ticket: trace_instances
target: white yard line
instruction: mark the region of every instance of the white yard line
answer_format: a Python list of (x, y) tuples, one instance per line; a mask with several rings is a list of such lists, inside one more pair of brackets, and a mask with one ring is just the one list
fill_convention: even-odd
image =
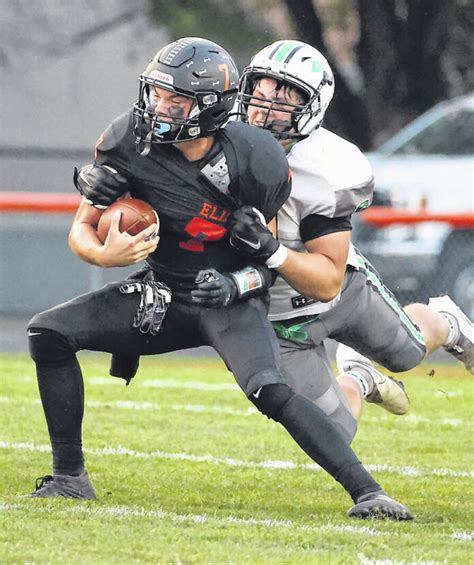
[[(138, 380), (132, 381), (134, 386), (135, 385), (148, 388), (173, 388), (197, 390), (210, 391), (216, 392), (223, 391), (241, 391), (240, 387), (236, 384), (232, 383), (209, 383), (194, 381), (175, 379), (148, 379)], [(125, 382), (121, 379), (116, 378), (95, 376), (86, 379), (85, 382), (94, 385), (116, 385), (125, 386)]]
[[(197, 390), (210, 391), (230, 391), (241, 392), (240, 387), (234, 383), (209, 383), (194, 381), (175, 379), (137, 379), (132, 381), (134, 387), (157, 388), (173, 388)], [(93, 376), (85, 379), (85, 385), (102, 386), (116, 386), (125, 387), (125, 382), (123, 379), (111, 377)], [(31, 383), (36, 382), (36, 378), (31, 375), (23, 375), (14, 380), (24, 383)]]
[[(208, 383), (196, 381), (190, 381), (178, 379), (143, 379), (138, 377), (131, 381), (134, 387), (161, 388), (185, 388), (197, 390), (219, 391), (223, 390), (240, 391), (240, 387), (234, 383)], [(117, 386), (124, 387), (126, 382), (122, 379), (109, 376), (97, 376), (85, 377), (85, 383), (96, 386)], [(438, 389), (430, 391), (438, 397), (449, 398), (464, 396), (464, 391), (458, 390), (443, 391)], [(30, 383), (36, 382), (36, 377), (32, 375), (21, 375), (15, 378), (15, 382)]]
[(454, 539), (458, 539), (464, 541), (474, 541), (474, 532), (469, 532), (455, 531), (449, 536)]
[(331, 531), (368, 536), (394, 535), (394, 532), (383, 532), (370, 527), (362, 526), (361, 527), (342, 524), (329, 524), (322, 526), (301, 525), (288, 520), (262, 519), (251, 517), (245, 518), (234, 516), (220, 517), (203, 514), (179, 514), (159, 509), (149, 510), (142, 507), (119, 506), (113, 507), (97, 507), (80, 505), (60, 508), (53, 506), (34, 506), (34, 504), (13, 504), (5, 503), (0, 505), (0, 511), (7, 512), (24, 511), (56, 515), (61, 513), (70, 514), (83, 514), (91, 516), (134, 517), (141, 517), (172, 521), (180, 523), (187, 522), (199, 524), (206, 524), (224, 526), (232, 525), (243, 526), (262, 526), (266, 528), (293, 529), (312, 532)]
[[(182, 452), (172, 453), (159, 450), (151, 452), (141, 452), (121, 446), (110, 446), (103, 448), (86, 448), (84, 452), (98, 456), (118, 456), (123, 455), (140, 459), (157, 459), (187, 461), (223, 465), (231, 467), (258, 468), (280, 470), (291, 470), (300, 469), (314, 471), (322, 471), (321, 467), (314, 463), (299, 463), (292, 461), (276, 460), (252, 461), (220, 457), (216, 457), (210, 454), (198, 455)], [(364, 466), (371, 472), (382, 472), (411, 477), (436, 476), (455, 477), (460, 478), (465, 477), (470, 478), (474, 477), (474, 471), (459, 471), (442, 468), (426, 469), (414, 467), (404, 467), (381, 464), (368, 464)], [(15, 449), (35, 452), (50, 452), (50, 445), (40, 445), (27, 442), (13, 442), (0, 440), (0, 449)]]
[[(240, 387), (234, 383), (208, 383), (196, 381), (189, 381), (177, 379), (143, 379), (137, 378), (132, 381), (134, 387), (157, 388), (176, 388), (214, 392), (227, 391), (241, 392)], [(125, 383), (123, 379), (111, 377), (97, 376), (93, 376), (85, 378), (85, 383), (94, 386), (117, 386), (124, 387)], [(457, 390), (447, 391), (435, 390), (436, 396), (440, 396), (448, 398), (464, 396), (464, 391)], [(31, 383), (36, 382), (36, 377), (29, 375), (21, 375), (14, 380), (25, 383)], [(425, 421), (423, 420), (418, 420), (418, 416), (409, 414), (402, 419), (406, 420), (413, 417), (413, 421)], [(364, 419), (370, 420), (370, 416)], [(377, 421), (384, 418), (376, 418)]]
[[(220, 517), (203, 514), (180, 514), (163, 510), (159, 508), (153, 509), (146, 509), (142, 507), (125, 506), (99, 507), (81, 505), (83, 501), (77, 501), (77, 505), (59, 508), (53, 503), (49, 506), (36, 506), (35, 501), (31, 501), (30, 504), (8, 503), (0, 503), (0, 512), (23, 512), (53, 515), (65, 514), (70, 515), (85, 515), (94, 517), (109, 516), (115, 518), (150, 518), (180, 523), (205, 524), (217, 526), (234, 526), (263, 527), (273, 529), (296, 530), (313, 533), (330, 531), (341, 533), (375, 537), (380, 536), (399, 536), (398, 532), (391, 531), (383, 532), (372, 527), (341, 524), (328, 524), (321, 526), (314, 526), (296, 523), (290, 520), (264, 519), (252, 517), (244, 517), (230, 516)], [(454, 531), (450, 534), (440, 533), (441, 536), (448, 537), (462, 541), (472, 541), (474, 537), (474, 532), (468, 532)], [(404, 532), (405, 537), (408, 533)]]
[[(110, 400), (105, 401), (91, 400), (86, 400), (86, 406), (93, 408), (112, 408), (142, 411), (150, 411), (169, 410), (181, 412), (185, 412), (217, 414), (223, 414), (241, 417), (255, 416), (262, 417), (256, 408), (249, 406), (246, 410), (236, 409), (224, 405), (216, 406), (189, 404), (160, 404), (155, 402), (145, 401), (120, 400), (116, 401)], [(445, 426), (458, 427), (470, 427), (471, 423), (461, 419), (448, 418), (432, 419), (421, 416), (408, 414), (408, 415), (396, 420), (397, 424), (412, 424), (425, 423), (432, 426), (441, 424)], [(368, 423), (378, 423), (393, 420), (393, 416), (388, 416), (383, 413), (378, 417), (365, 416), (363, 420)], [(10, 402), (21, 403), (29, 402), (33, 404), (41, 404), (40, 400), (14, 399), (4, 396), (0, 396), (0, 403), (6, 403)], [(194, 383), (194, 385), (202, 385), (205, 383)]]
[[(470, 421), (467, 422), (458, 418), (446, 418), (448, 417), (432, 419), (416, 414), (409, 414), (395, 419), (398, 424), (424, 424), (433, 425), (434, 423), (448, 426), (457, 427), (471, 425)], [(376, 416), (363, 416), (363, 421), (369, 423), (376, 423), (394, 421), (393, 415), (389, 415), (386, 413), (381, 413)]]
[(210, 406), (190, 404), (166, 404), (162, 405), (152, 402), (128, 401), (98, 401), (93, 400), (87, 401), (85, 405), (96, 408), (110, 407), (122, 409), (141, 410), (170, 410), (181, 412), (205, 413), (216, 414), (224, 414), (242, 417), (256, 415), (260, 413), (254, 408), (250, 406), (245, 410), (241, 410), (226, 406)]
[[(92, 408), (112, 408), (142, 411), (151, 411), (170, 410), (180, 412), (207, 413), (212, 414), (223, 414), (241, 417), (256, 416), (261, 415), (256, 409), (250, 406), (245, 410), (241, 410), (226, 406), (212, 406), (189, 404), (162, 404), (146, 401), (132, 401), (128, 400), (120, 401), (107, 401), (87, 400), (86, 406)], [(39, 406), (42, 402), (38, 399), (31, 400), (23, 399), (14, 399), (0, 395), (0, 403), (28, 403)]]

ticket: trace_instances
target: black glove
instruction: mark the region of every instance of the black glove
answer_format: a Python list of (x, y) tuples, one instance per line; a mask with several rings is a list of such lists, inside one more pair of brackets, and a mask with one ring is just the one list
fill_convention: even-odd
[(89, 164), (84, 166), (79, 170), (75, 167), (74, 172), (73, 181), (76, 188), (88, 203), (99, 209), (104, 209), (129, 190), (129, 184), (126, 178), (111, 167), (104, 165)]
[[(111, 365), (108, 373), (112, 376), (124, 379), (127, 387), (136, 374), (139, 366), (140, 356), (131, 354), (120, 353), (118, 354), (113, 354), (111, 360)], [(128, 276), (125, 280), (128, 281), (141, 282), (144, 280), (154, 280), (153, 272), (148, 265), (146, 265)]]
[(236, 283), (229, 275), (220, 273), (214, 269), (210, 268), (199, 272), (195, 280), (198, 285), (198, 289), (191, 291), (192, 301), (201, 305), (206, 308), (220, 308), (229, 305), (238, 295), (238, 291)]
[(132, 324), (134, 328), (138, 328), (141, 333), (146, 334), (157, 335), (160, 329), (167, 310), (171, 302), (171, 290), (167, 286), (160, 282), (155, 280), (144, 280), (140, 282), (132, 282), (124, 284), (119, 288), (120, 292), (124, 294), (130, 294), (136, 292), (141, 292), (141, 299)]
[(231, 229), (230, 242), (232, 246), (259, 260), (265, 262), (280, 248), (280, 243), (275, 239), (265, 223), (265, 219), (260, 211), (250, 206), (244, 206), (234, 212), (231, 222)]

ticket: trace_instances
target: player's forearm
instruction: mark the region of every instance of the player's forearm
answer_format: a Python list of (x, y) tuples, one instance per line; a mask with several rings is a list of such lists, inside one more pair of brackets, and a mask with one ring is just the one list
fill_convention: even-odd
[(309, 298), (324, 302), (328, 302), (336, 297), (341, 288), (344, 277), (345, 268), (337, 267), (332, 260), (321, 254), (304, 253), (288, 250), (288, 257), (281, 267), (277, 269), (278, 273), (294, 288)]
[(83, 223), (77, 223), (73, 225), (69, 234), (68, 242), (72, 251), (83, 260), (91, 264), (98, 266), (105, 267), (110, 266), (104, 263), (103, 249), (103, 245), (98, 238), (96, 232), (95, 228), (91, 225)]

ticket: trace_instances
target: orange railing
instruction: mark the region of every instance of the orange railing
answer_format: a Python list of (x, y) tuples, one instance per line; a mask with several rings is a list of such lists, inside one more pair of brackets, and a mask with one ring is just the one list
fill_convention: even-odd
[(414, 224), (422, 222), (444, 222), (449, 224), (456, 229), (470, 229), (474, 228), (474, 212), (454, 213), (434, 213), (426, 210), (412, 211), (388, 207), (374, 206), (361, 212), (362, 219), (369, 224), (375, 227), (386, 227), (395, 224)]
[[(34, 213), (53, 213), (58, 214), (75, 213), (82, 197), (76, 193), (53, 193), (19, 192), (0, 192), (0, 212), (19, 213), (25, 212)], [(460, 213), (432, 213), (423, 209), (416, 212), (388, 207), (374, 206), (361, 212), (362, 220), (375, 227), (385, 227), (395, 224), (412, 224), (429, 221), (438, 222), (445, 222), (457, 229), (474, 229), (474, 213), (470, 212)]]
[(81, 201), (81, 196), (77, 193), (47, 193), (25, 192), (11, 192), (0, 192), (0, 212), (19, 213), (25, 212), (34, 213), (75, 213)]

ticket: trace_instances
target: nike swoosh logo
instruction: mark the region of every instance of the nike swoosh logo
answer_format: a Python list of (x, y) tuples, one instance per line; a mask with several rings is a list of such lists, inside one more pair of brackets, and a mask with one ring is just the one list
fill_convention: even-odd
[(256, 250), (260, 249), (261, 245), (261, 242), (259, 241), (256, 243), (245, 239), (239, 236), (236, 236), (236, 238), (243, 242), (243, 243)]
[(258, 399), (262, 389), (262, 387), (260, 387), (256, 392), (252, 393), (254, 397)]
[(42, 335), (41, 334), (41, 332), (34, 332), (28, 331), (28, 336)]

